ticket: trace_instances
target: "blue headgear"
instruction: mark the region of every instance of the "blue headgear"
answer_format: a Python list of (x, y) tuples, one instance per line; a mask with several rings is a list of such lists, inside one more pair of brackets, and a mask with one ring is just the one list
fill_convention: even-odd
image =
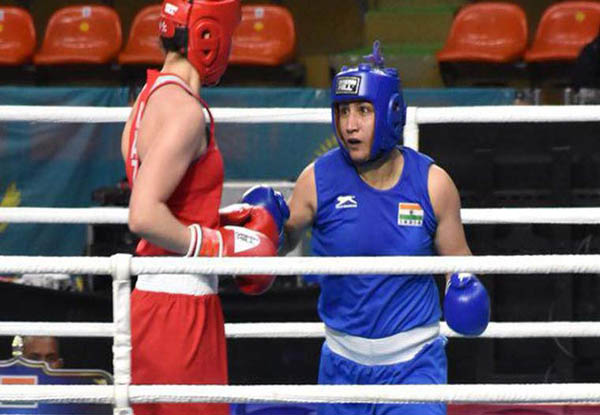
[(338, 103), (356, 101), (368, 101), (374, 106), (375, 116), (374, 138), (370, 154), (369, 161), (375, 160), (389, 152), (403, 141), (403, 129), (406, 118), (406, 108), (400, 87), (398, 72), (395, 68), (384, 68), (384, 60), (381, 53), (379, 41), (375, 41), (373, 47), (373, 54), (365, 57), (370, 63), (362, 63), (353, 68), (343, 67), (339, 73), (334, 78), (331, 92), (332, 98), (332, 114), (333, 128), (339, 145), (346, 159), (352, 162), (349, 154), (342, 141), (338, 128), (336, 109)]

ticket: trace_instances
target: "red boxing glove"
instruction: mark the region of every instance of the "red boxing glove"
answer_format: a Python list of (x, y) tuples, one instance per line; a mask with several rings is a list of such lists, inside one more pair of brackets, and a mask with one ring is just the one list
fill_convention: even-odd
[[(192, 236), (187, 256), (216, 256), (223, 257), (227, 256), (234, 257), (273, 256), (277, 255), (277, 249), (270, 238), (259, 232), (239, 226), (226, 226), (216, 230), (193, 224), (190, 228)], [(275, 280), (276, 275), (247, 275), (234, 277), (239, 289), (245, 294), (254, 295), (261, 294), (268, 290)]]
[(276, 247), (279, 243), (279, 231), (276, 223), (272, 216), (266, 208), (262, 206), (256, 206), (243, 203), (231, 205), (219, 210), (221, 226), (230, 225), (242, 226), (247, 229), (251, 229), (259, 232), (269, 237)]
[[(270, 239), (260, 232), (255, 231), (244, 227), (231, 226), (227, 226), (219, 229), (223, 237), (224, 256), (277, 256), (277, 248)], [(275, 281), (276, 275), (237, 275), (233, 278), (241, 292), (248, 295), (258, 295), (267, 291)]]
[(223, 208), (219, 209), (219, 222), (221, 226), (233, 225), (234, 226), (243, 226), (249, 219), (251, 215), (251, 205), (242, 203), (237, 203), (235, 204), (229, 205)]
[[(221, 225), (232, 225), (243, 226), (243, 228), (256, 231), (262, 235), (267, 236), (271, 241), (275, 249), (273, 253), (260, 256), (273, 256), (277, 255), (277, 248), (279, 241), (279, 234), (277, 226), (270, 213), (262, 206), (255, 206), (243, 203), (227, 206), (219, 211)], [(243, 293), (251, 295), (258, 295), (267, 291), (275, 281), (276, 275), (258, 275), (242, 276), (238, 275), (233, 278), (237, 286)]]
[(223, 251), (222, 256), (239, 257), (268, 256), (274, 256), (277, 252), (275, 247), (271, 240), (262, 233), (244, 227), (234, 226), (226, 226), (219, 229), (223, 242)]

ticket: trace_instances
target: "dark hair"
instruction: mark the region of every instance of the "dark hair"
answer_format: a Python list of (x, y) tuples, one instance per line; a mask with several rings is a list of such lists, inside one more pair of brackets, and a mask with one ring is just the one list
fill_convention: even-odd
[(168, 52), (172, 51), (181, 53), (181, 51), (187, 49), (188, 39), (188, 30), (185, 28), (176, 28), (174, 36), (169, 38), (161, 36), (160, 39), (162, 47), (165, 52)]

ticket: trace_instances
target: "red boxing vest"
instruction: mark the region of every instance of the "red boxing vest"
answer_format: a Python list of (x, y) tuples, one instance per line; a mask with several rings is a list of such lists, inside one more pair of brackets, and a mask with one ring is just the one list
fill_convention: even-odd
[[(209, 143), (205, 153), (191, 164), (183, 178), (167, 202), (169, 208), (173, 215), (185, 225), (195, 223), (214, 229), (219, 228), (219, 217), (218, 210), (220, 206), (224, 177), (223, 161), (214, 136), (214, 123), (211, 118)], [(160, 87), (173, 84), (178, 85), (195, 98), (211, 113), (206, 103), (185, 84), (183, 80), (174, 74), (162, 73), (155, 70), (147, 70), (147, 83), (141, 91), (130, 130), (128, 157), (125, 164), (127, 178), (132, 189), (134, 185), (136, 173), (141, 163), (137, 151), (136, 144), (140, 125), (148, 99)], [(136, 248), (136, 254), (142, 256), (153, 256), (178, 255), (145, 240), (141, 239)]]

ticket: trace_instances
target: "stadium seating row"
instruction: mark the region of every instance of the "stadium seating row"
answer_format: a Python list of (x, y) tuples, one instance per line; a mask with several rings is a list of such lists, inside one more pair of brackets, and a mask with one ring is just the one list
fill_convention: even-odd
[(493, 2), (473, 3), (465, 6), (457, 13), (444, 46), (436, 55), (443, 72), (445, 64), (472, 62), (496, 64), (508, 64), (523, 61), (527, 64), (540, 64), (552, 62), (574, 62), (582, 48), (598, 36), (600, 25), (600, 1), (564, 1), (550, 6), (544, 11), (536, 31), (533, 43), (527, 48), (528, 35), (526, 15), (522, 8), (515, 3)]
[[(116, 61), (123, 65), (160, 65), (164, 58), (158, 39), (158, 23), (160, 15), (160, 5), (147, 6), (138, 12), (134, 19), (126, 46), (122, 51), (122, 32), (120, 18), (113, 8), (101, 5), (83, 5), (60, 8), (49, 18), (41, 48), (36, 52), (37, 39), (32, 17), (27, 10), (17, 7), (0, 7), (0, 65), (16, 66), (32, 62), (37, 65), (86, 64), (102, 64)], [(276, 66), (287, 63), (295, 56), (296, 36), (293, 18), (287, 9), (274, 5), (243, 5), (242, 10), (242, 22), (234, 34), (230, 62), (234, 64)]]

